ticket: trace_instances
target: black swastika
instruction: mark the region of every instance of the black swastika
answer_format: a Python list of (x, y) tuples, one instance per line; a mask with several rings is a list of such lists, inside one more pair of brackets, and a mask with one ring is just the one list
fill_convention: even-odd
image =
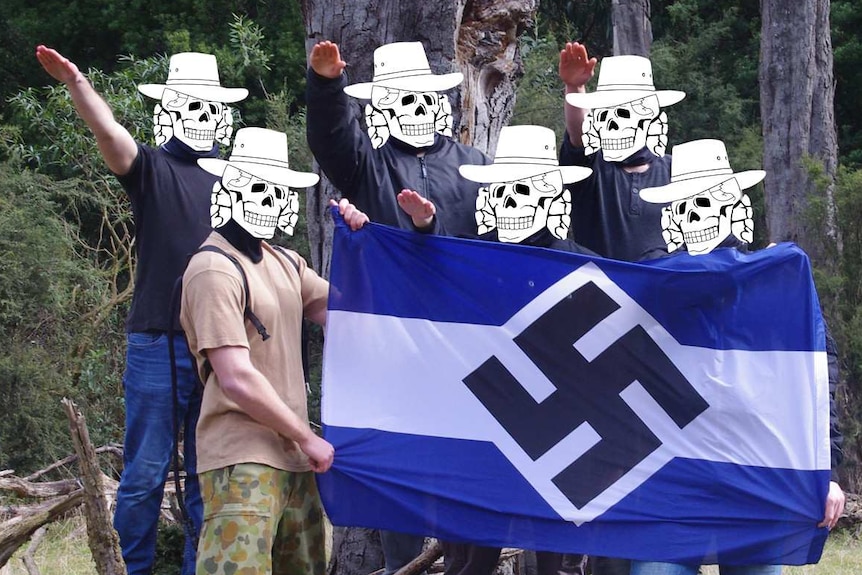
[(709, 406), (643, 328), (636, 326), (606, 348), (590, 363), (574, 348), (574, 343), (620, 307), (594, 283), (587, 283), (564, 298), (515, 337), (514, 341), (555, 386), (555, 391), (542, 402), (537, 402), (496, 357), (491, 357), (464, 379), (465, 384), (532, 459), (536, 460), (586, 421), (602, 439), (554, 478), (553, 482), (577, 508), (581, 508), (604, 491), (661, 445), (660, 441), (620, 397), (620, 393), (636, 379), (681, 429)]

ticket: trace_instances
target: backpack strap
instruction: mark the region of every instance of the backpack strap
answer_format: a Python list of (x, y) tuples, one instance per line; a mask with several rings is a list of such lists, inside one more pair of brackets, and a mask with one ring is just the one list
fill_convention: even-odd
[[(310, 380), (310, 361), (309, 356), (310, 336), (308, 322), (303, 316), (301, 323), (301, 356), (304, 378), (307, 384)], [(281, 246), (277, 245), (271, 245), (272, 248), (282, 254), (294, 267), (301, 279), (301, 273), (298, 261), (292, 256), (288, 250)]]
[(270, 336), (262, 323), (252, 311), (250, 305), (250, 291), (247, 277), (240, 263), (236, 257), (220, 248), (213, 245), (203, 245), (196, 252), (212, 252), (221, 254), (231, 261), (241, 275), (245, 297), (244, 317), (250, 321), (260, 335), (263, 341), (266, 341)]

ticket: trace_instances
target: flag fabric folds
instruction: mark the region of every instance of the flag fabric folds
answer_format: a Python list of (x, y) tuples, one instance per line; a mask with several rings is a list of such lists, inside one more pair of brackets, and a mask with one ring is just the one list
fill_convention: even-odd
[(805, 564), (819, 561), (827, 531), (820, 527), (829, 480), (828, 387), (824, 327), (807, 255), (790, 243), (748, 254), (724, 248), (702, 256), (680, 254), (642, 263), (627, 263), (533, 247), (415, 234), (371, 223), (353, 233), (336, 217), (324, 358), (322, 415), (325, 437), (335, 446), (335, 463), (318, 481), (327, 512), (334, 525), (375, 527), (485, 545), (687, 563), (760, 564)]

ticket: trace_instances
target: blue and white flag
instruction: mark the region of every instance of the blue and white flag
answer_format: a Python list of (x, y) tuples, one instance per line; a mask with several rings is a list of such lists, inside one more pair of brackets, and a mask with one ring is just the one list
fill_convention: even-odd
[(323, 376), (323, 419), (326, 437), (335, 447), (335, 466), (318, 479), (327, 512), (333, 524), (375, 527), (485, 545), (687, 563), (800, 564), (818, 562), (828, 530), (820, 528), (830, 476), (827, 363), (823, 322), (806, 254), (789, 243), (748, 255), (724, 248), (702, 256), (683, 254), (636, 264), (524, 246), (414, 234), (372, 223), (353, 233), (339, 221), (334, 240)]

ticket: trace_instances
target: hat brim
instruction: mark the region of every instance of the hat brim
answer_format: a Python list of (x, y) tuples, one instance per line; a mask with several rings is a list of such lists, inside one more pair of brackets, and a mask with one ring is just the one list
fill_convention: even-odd
[(285, 167), (266, 163), (244, 162), (239, 162), (214, 158), (202, 158), (197, 160), (199, 166), (208, 172), (218, 176), (222, 176), (227, 165), (231, 165), (243, 171), (273, 183), (295, 188), (306, 188), (317, 184), (319, 180), (319, 175), (314, 173), (298, 172)]
[(586, 109), (596, 109), (613, 107), (654, 95), (658, 97), (659, 105), (665, 107), (675, 104), (685, 98), (685, 92), (673, 90), (659, 90), (655, 91), (645, 90), (600, 90), (592, 92), (584, 93), (574, 92), (566, 94), (565, 98), (567, 103), (575, 107)]
[(741, 190), (747, 189), (757, 184), (765, 178), (766, 172), (762, 170), (751, 170), (737, 173), (694, 178), (668, 184), (664, 186), (649, 188), (645, 188), (640, 191), (640, 197), (645, 201), (651, 203), (664, 204), (695, 196), (730, 179), (736, 179)]
[(167, 85), (159, 84), (140, 84), (137, 89), (144, 95), (157, 100), (161, 100), (165, 88), (203, 100), (222, 103), (232, 103), (240, 101), (244, 99), (248, 96), (248, 90), (244, 88), (228, 88), (217, 86), (187, 85), (179, 84)]
[(586, 179), (593, 171), (589, 168), (578, 166), (552, 166), (526, 163), (519, 164), (459, 165), (459, 173), (466, 179), (480, 183), (512, 182), (529, 178), (554, 171), (560, 171), (562, 175), (562, 181), (566, 184), (572, 183)]
[(371, 99), (372, 87), (377, 86), (415, 92), (435, 92), (448, 90), (460, 84), (463, 80), (463, 74), (459, 72), (439, 75), (432, 74), (402, 77), (379, 81), (353, 84), (344, 88), (345, 93), (359, 99)]

